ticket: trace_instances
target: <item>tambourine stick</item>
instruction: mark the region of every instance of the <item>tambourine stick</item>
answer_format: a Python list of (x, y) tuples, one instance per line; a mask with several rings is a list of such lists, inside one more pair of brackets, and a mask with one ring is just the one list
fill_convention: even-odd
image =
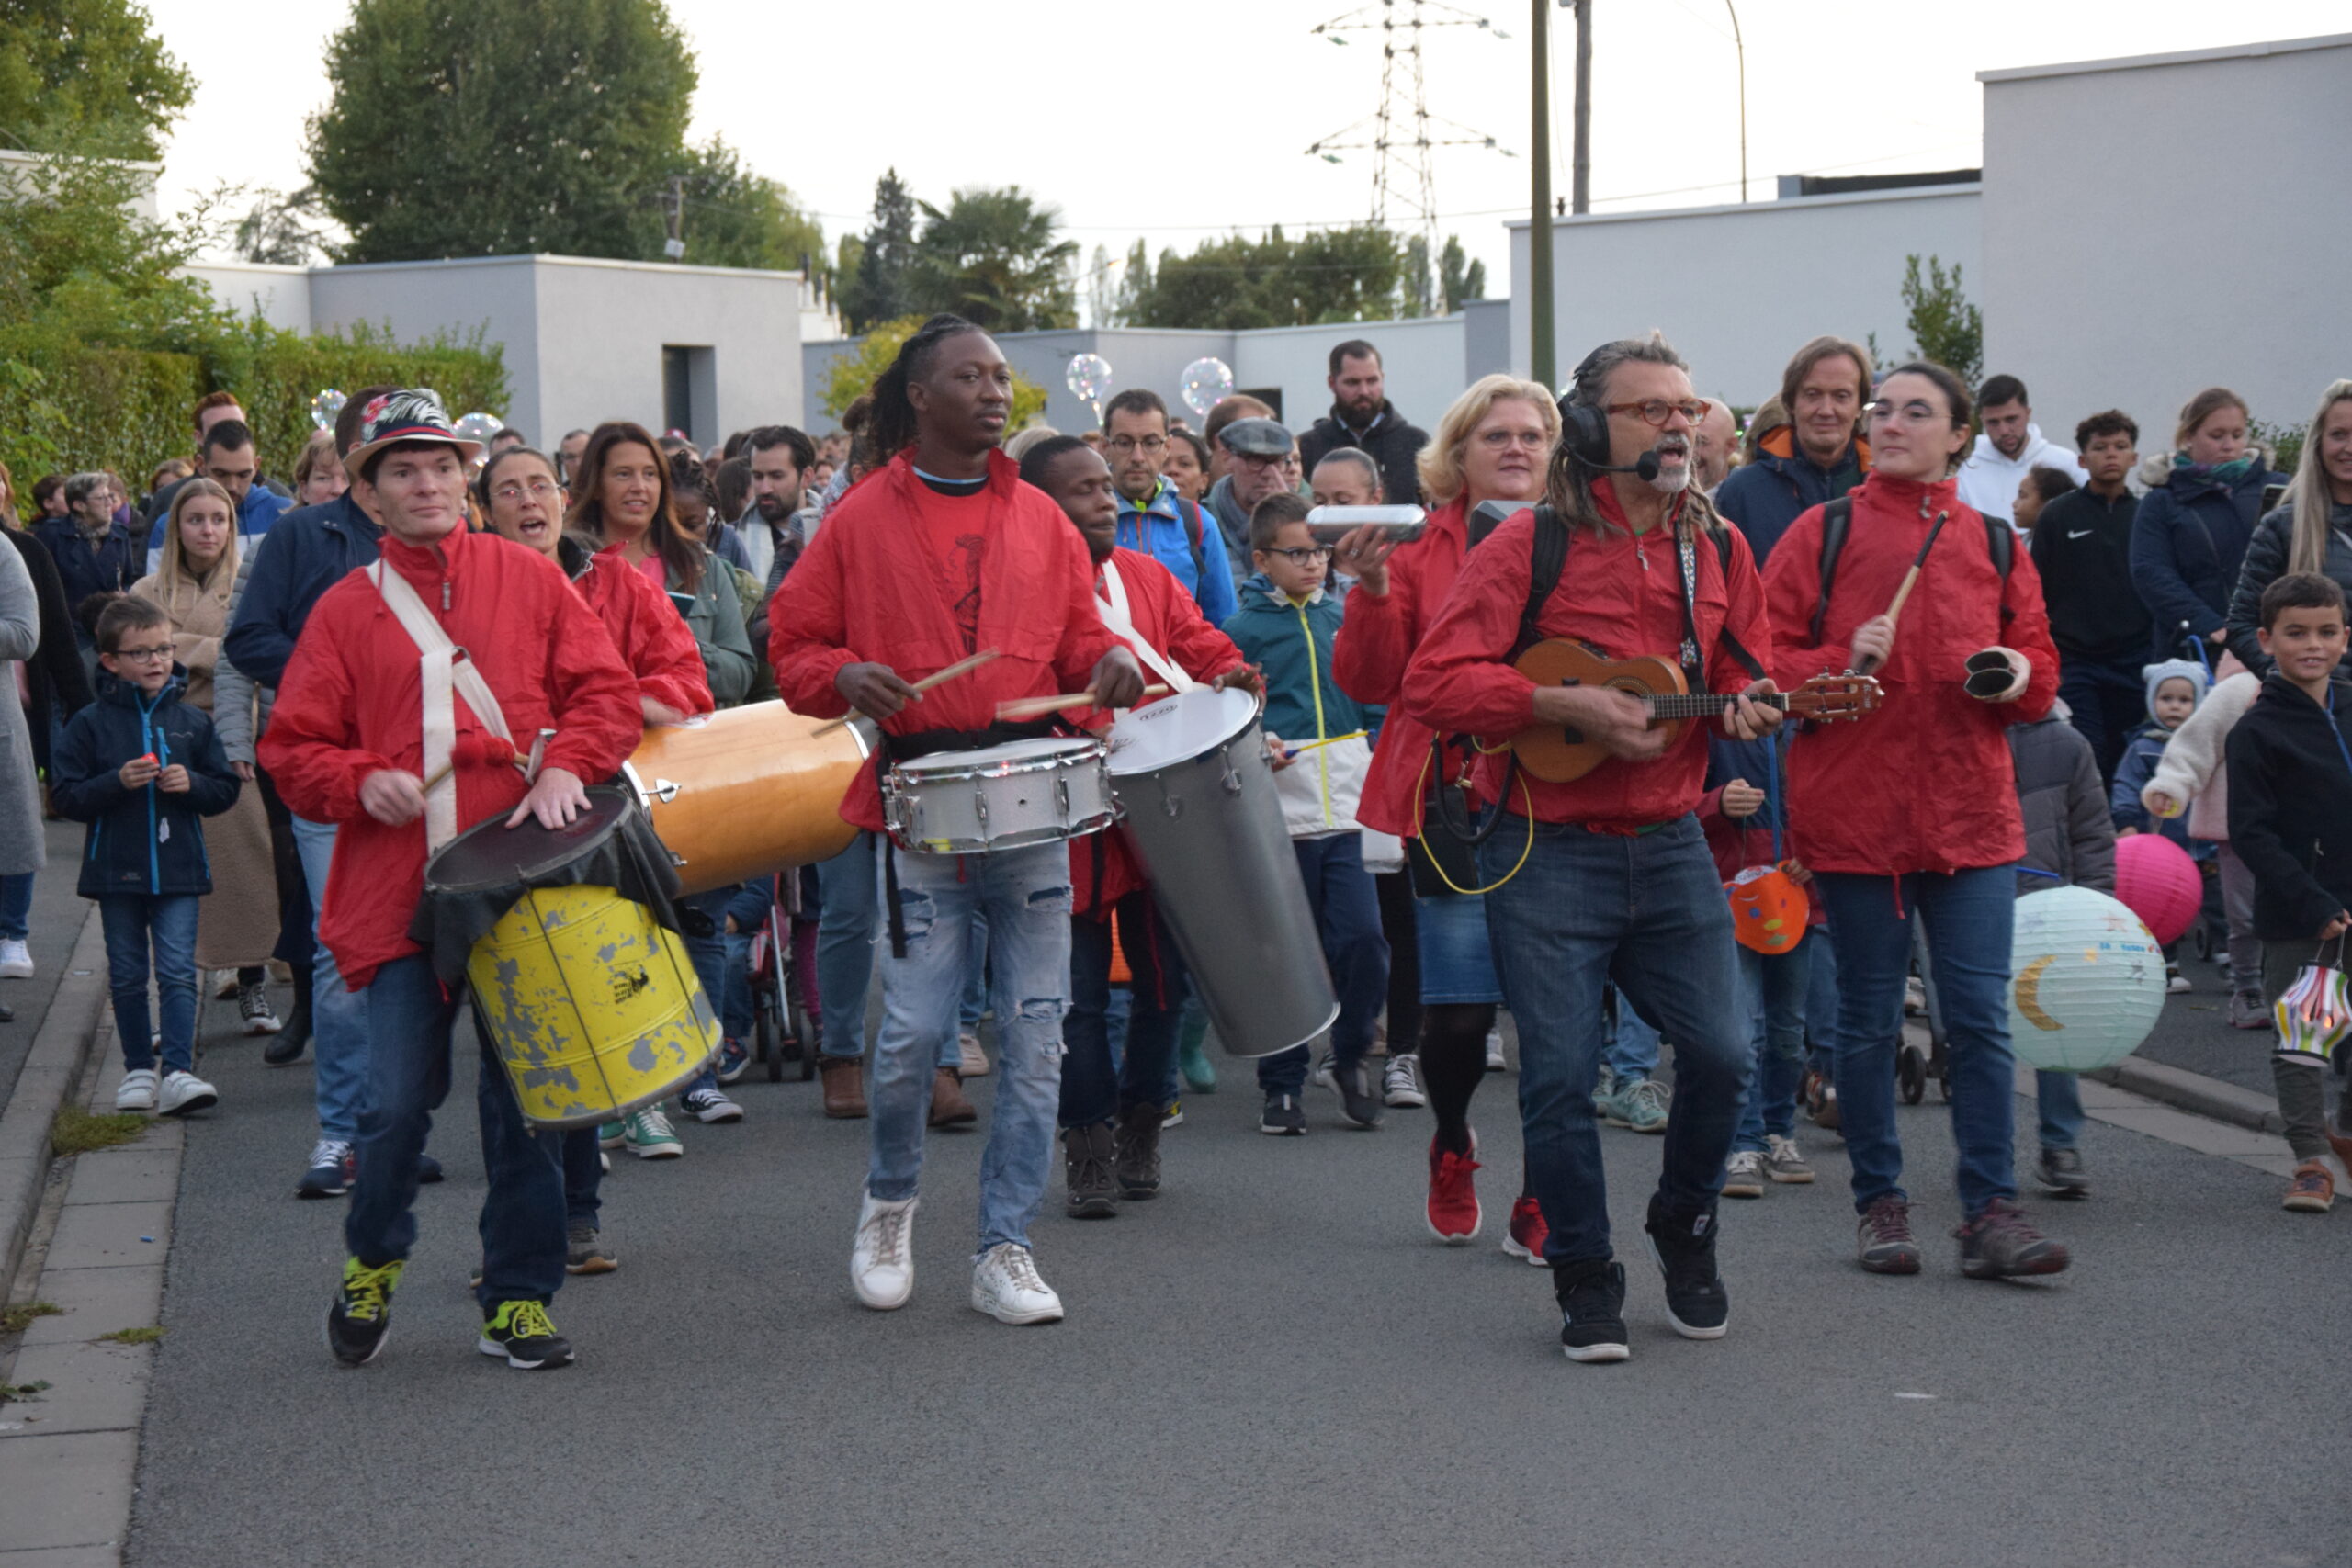
[[(913, 682), (912, 691), (919, 695), (978, 667), (999, 656), (1000, 650), (990, 649), (979, 652)], [(854, 710), (842, 717), (824, 723), (810, 732), (810, 738), (825, 735), (868, 716)]]
[[(996, 716), (999, 721), (1016, 721), (1037, 717), (1074, 707), (1091, 707), (1096, 705), (1097, 693), (1091, 689), (1076, 693), (1014, 700), (997, 705)], [(1168, 694), (1170, 689), (1166, 683), (1146, 685), (1141, 695), (1148, 698)]]
[[(1926, 560), (1949, 515), (1948, 510), (1938, 513), (1915, 559), (1903, 579), (1885, 614), (1891, 630), (1921, 574)], [(1877, 660), (1863, 660), (1855, 662), (1853, 672), (1863, 675), (1872, 674), (1882, 661)]]

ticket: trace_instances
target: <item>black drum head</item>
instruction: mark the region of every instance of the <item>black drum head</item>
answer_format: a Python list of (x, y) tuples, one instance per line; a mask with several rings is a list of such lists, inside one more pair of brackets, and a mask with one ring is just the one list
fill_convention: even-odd
[(589, 805), (568, 827), (549, 830), (532, 817), (512, 829), (503, 826), (509, 812), (500, 812), (454, 839), (428, 861), (424, 876), (427, 892), (466, 893), (542, 883), (563, 865), (594, 852), (614, 835), (632, 807), (625, 791), (605, 785), (586, 790)]

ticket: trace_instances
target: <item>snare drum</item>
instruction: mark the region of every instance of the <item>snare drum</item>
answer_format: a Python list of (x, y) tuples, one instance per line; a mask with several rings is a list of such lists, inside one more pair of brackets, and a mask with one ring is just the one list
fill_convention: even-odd
[(792, 865), (818, 863), (842, 852), (857, 831), (840, 816), (840, 802), (867, 754), (865, 737), (854, 723), (818, 736), (819, 721), (794, 714), (779, 700), (730, 709), (683, 725), (651, 727), (622, 772), (649, 812), (654, 830), (673, 856), (684, 892), (691, 894), (729, 886)]
[(885, 818), (894, 841), (910, 852), (943, 854), (984, 853), (1080, 837), (1107, 829), (1116, 817), (1102, 744), (1091, 739), (1051, 737), (1021, 740), (978, 750), (944, 752), (894, 762), (882, 778)]

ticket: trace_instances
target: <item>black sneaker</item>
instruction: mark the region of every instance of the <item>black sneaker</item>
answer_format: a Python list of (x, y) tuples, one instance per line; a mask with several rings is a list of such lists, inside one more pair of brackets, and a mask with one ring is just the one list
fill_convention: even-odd
[(1101, 1122), (1091, 1126), (1068, 1128), (1062, 1133), (1066, 1174), (1066, 1213), (1069, 1217), (1088, 1219), (1114, 1217), (1117, 1210), (1114, 1177), (1114, 1137), (1110, 1124)]
[(1968, 1277), (1981, 1279), (2049, 1275), (2064, 1271), (2071, 1259), (2066, 1247), (2041, 1235), (2014, 1201), (1995, 1199), (1973, 1219), (1961, 1225), (1954, 1234), (1962, 1243), (1962, 1270)]
[(557, 1335), (542, 1303), (527, 1300), (503, 1302), (483, 1326), (476, 1348), (482, 1355), (504, 1358), (509, 1367), (525, 1371), (553, 1370), (571, 1365), (574, 1358), (571, 1344)]
[(270, 1038), (261, 1053), (265, 1065), (275, 1067), (291, 1066), (301, 1059), (310, 1042), (311, 1031), (311, 1012), (306, 1003), (298, 1001), (281, 1030)]
[(1663, 1274), (1668, 1321), (1677, 1333), (1689, 1339), (1716, 1339), (1726, 1334), (1728, 1314), (1728, 1293), (1719, 1276), (1714, 1257), (1718, 1217), (1711, 1209), (1692, 1214), (1671, 1214), (1653, 1197), (1645, 1227), (1653, 1257)]
[(405, 1266), (400, 1259), (374, 1269), (365, 1268), (356, 1257), (346, 1258), (343, 1284), (326, 1317), (325, 1337), (328, 1348), (339, 1362), (347, 1367), (364, 1366), (379, 1356), (389, 1335), (389, 1299)]
[(1611, 1260), (1585, 1260), (1558, 1266), (1555, 1269), (1555, 1295), (1563, 1311), (1562, 1345), (1566, 1358), (1577, 1362), (1623, 1361), (1631, 1355), (1623, 1310), (1626, 1280), (1623, 1266)]
[(1287, 1136), (1304, 1135), (1306, 1131), (1306, 1116), (1296, 1096), (1285, 1093), (1272, 1093), (1266, 1097), (1262, 1112), (1260, 1131), (1266, 1135)]
[(2037, 1179), (2041, 1190), (2052, 1196), (2067, 1199), (2075, 1199), (2089, 1196), (2090, 1180), (2079, 1152), (2074, 1149), (2042, 1148), (2037, 1160)]
[(1329, 1071), (1330, 1086), (1340, 1097), (1341, 1118), (1351, 1127), (1367, 1130), (1379, 1127), (1385, 1113), (1381, 1097), (1365, 1091), (1366, 1071), (1363, 1063), (1360, 1062), (1344, 1067), (1334, 1063)]
[(1162, 1179), (1159, 1146), (1163, 1110), (1157, 1104), (1144, 1103), (1123, 1108), (1114, 1135), (1114, 1172), (1121, 1200), (1150, 1200), (1159, 1194)]

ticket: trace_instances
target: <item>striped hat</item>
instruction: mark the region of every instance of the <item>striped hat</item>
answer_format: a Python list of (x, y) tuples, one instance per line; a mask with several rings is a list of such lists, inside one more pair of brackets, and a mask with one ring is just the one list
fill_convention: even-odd
[(367, 406), (358, 441), (343, 459), (346, 471), (356, 477), (375, 452), (398, 442), (435, 442), (457, 447), (462, 462), (469, 464), (481, 455), (481, 445), (458, 435), (437, 393), (430, 389), (399, 389), (374, 398)]

